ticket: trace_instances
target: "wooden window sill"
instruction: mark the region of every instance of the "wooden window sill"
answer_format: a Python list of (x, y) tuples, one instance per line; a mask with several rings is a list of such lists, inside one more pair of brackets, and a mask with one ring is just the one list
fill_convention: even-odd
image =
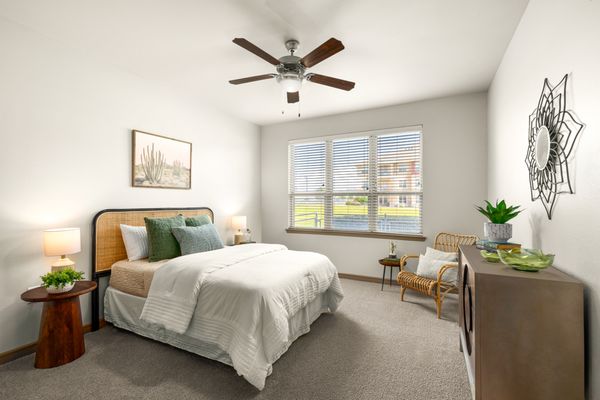
[(412, 234), (403, 234), (379, 232), (348, 231), (344, 230), (329, 230), (321, 229), (299, 228), (287, 228), (286, 233), (303, 234), (317, 234), (321, 235), (344, 236), (359, 237), (392, 239), (410, 241), (425, 241), (426, 237), (422, 235)]

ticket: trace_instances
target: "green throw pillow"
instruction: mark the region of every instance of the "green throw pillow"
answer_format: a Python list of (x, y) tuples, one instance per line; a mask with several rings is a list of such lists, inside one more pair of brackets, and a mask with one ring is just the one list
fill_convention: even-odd
[(176, 227), (172, 228), (172, 232), (179, 243), (182, 255), (197, 253), (220, 249), (224, 247), (220, 237), (213, 224), (206, 224), (198, 227)]
[(185, 220), (183, 216), (179, 215), (178, 216), (167, 218), (144, 218), (148, 237), (149, 251), (149, 261), (153, 262), (177, 257), (181, 255), (180, 248), (178, 242), (172, 234), (171, 229), (175, 227), (185, 227)]
[(211, 218), (207, 215), (200, 215), (196, 216), (190, 217), (185, 218), (185, 225), (189, 227), (196, 227), (208, 224), (212, 224)]

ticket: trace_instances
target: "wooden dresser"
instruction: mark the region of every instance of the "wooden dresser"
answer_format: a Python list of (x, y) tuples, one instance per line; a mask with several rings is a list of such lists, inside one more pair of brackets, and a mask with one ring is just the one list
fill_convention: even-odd
[(553, 267), (537, 272), (524, 272), (515, 270), (501, 263), (489, 263), (484, 260), (475, 246), (461, 246), (459, 260), (460, 271), (459, 318), (461, 348), (464, 354), (474, 399), (480, 400), (575, 400), (584, 399), (584, 329), (583, 284)]

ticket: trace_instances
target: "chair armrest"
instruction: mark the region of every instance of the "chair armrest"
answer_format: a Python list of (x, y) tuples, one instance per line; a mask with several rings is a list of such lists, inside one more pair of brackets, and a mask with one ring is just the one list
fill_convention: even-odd
[(419, 255), (414, 255), (406, 254), (408, 255), (403, 255), (400, 260), (400, 271), (402, 271), (404, 270), (404, 266), (406, 266), (407, 262), (407, 260), (412, 259), (418, 259), (419, 257)]
[(443, 280), (443, 275), (448, 271), (452, 269), (458, 269), (458, 264), (445, 264), (439, 269), (438, 273), (437, 277), (438, 276), (437, 280), (438, 284), (442, 282)]

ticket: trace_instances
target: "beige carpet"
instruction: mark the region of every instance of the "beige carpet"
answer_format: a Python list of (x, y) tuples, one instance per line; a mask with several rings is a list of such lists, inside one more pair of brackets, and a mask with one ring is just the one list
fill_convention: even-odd
[(400, 303), (398, 287), (386, 287), (382, 293), (378, 284), (342, 280), (346, 296), (340, 309), (335, 315), (323, 315), (313, 325), (310, 333), (298, 339), (274, 366), (273, 374), (267, 380), (265, 389), (260, 393), (230, 367), (109, 326), (86, 336), (87, 352), (83, 357), (65, 366), (47, 370), (33, 369), (33, 354), (0, 367), (0, 399), (169, 399), (422, 399), (469, 399), (470, 395), (463, 357), (458, 348), (458, 328), (455, 322), (457, 305), (454, 299), (447, 302), (443, 320), (436, 320), (433, 300), (407, 292), (404, 303)]

